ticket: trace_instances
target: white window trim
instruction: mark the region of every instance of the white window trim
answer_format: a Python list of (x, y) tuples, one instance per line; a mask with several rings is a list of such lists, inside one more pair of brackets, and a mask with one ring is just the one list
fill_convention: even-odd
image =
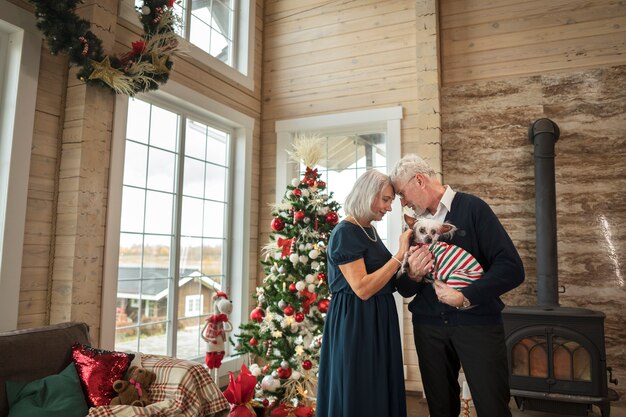
[[(256, 28), (255, 23), (256, 3), (252, 0), (240, 0), (238, 3), (240, 9), (238, 13), (248, 17), (248, 24), (236, 24), (238, 32), (237, 37), (239, 43), (235, 60), (237, 63), (237, 69), (228, 65), (184, 39), (180, 38), (182, 50), (186, 51), (186, 54), (212, 69), (245, 87), (250, 91), (254, 91), (254, 79), (255, 37)], [(140, 23), (135, 9), (133, 0), (121, 0), (120, 5), (119, 16), (136, 26), (139, 30), (143, 30)], [(176, 64), (174, 59), (174, 70)]]
[[(229, 318), (235, 329), (247, 319), (250, 265), (249, 254), (250, 247), (249, 234), (250, 227), (252, 146), (254, 119), (226, 106), (174, 81), (170, 80), (158, 90), (144, 94), (138, 94), (138, 98), (155, 98), (186, 109), (193, 113), (208, 116), (234, 128), (233, 143), (233, 161), (231, 179), (232, 235), (230, 239), (230, 257), (229, 261), (230, 287), (228, 291), (234, 307)], [(125, 130), (129, 97), (119, 95), (117, 99), (114, 119), (109, 188), (109, 204), (107, 212), (107, 232), (104, 259), (104, 269), (102, 310), (100, 336), (100, 345), (106, 349), (113, 349), (115, 341), (115, 316), (117, 296), (117, 269), (118, 265), (124, 156), (125, 146)], [(219, 375), (225, 375), (229, 371), (238, 371), (244, 358), (239, 356), (225, 358), (219, 370)]]
[[(402, 106), (391, 107), (308, 117), (276, 121), (275, 130), (277, 135), (276, 172), (276, 201), (282, 201), (288, 182), (293, 178), (297, 176), (298, 164), (290, 158), (286, 151), (292, 149), (293, 135), (300, 132), (323, 133), (330, 130), (346, 130), (352, 127), (362, 130), (367, 129), (385, 129), (387, 133), (386, 149), (389, 168), (401, 158), (401, 120), (403, 116), (403, 110)], [(399, 199), (395, 199), (392, 206), (393, 210), (387, 217), (387, 228), (388, 232), (387, 243), (392, 253), (398, 250), (399, 238), (402, 231), (402, 209)], [(403, 318), (403, 304), (402, 297), (394, 293), (400, 326), (402, 349), (404, 353), (404, 340), (402, 328)]]
[(0, 237), (0, 332), (17, 329), (20, 284), (31, 153), (33, 134), (42, 37), (36, 26), (36, 20), (33, 14), (4, 0), (0, 0), (0, 39), (0, 95)]

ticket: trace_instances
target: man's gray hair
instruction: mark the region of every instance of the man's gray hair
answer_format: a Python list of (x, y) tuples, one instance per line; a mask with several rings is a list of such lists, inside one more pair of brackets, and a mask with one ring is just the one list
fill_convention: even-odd
[(372, 206), (375, 200), (380, 194), (386, 186), (391, 185), (391, 179), (385, 174), (376, 170), (369, 170), (360, 176), (354, 184), (352, 189), (347, 196), (344, 203), (344, 210), (347, 215), (351, 215), (357, 219), (367, 220), (369, 221), (376, 217), (372, 209)]
[(422, 174), (428, 177), (435, 177), (436, 173), (425, 160), (415, 154), (407, 154), (396, 163), (390, 174), (391, 181), (397, 185), (398, 181), (403, 180), (407, 180), (416, 174)]

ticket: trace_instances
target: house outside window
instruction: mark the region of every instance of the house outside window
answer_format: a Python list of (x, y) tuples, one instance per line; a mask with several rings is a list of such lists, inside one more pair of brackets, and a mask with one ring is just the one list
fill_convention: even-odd
[[(251, 143), (254, 120), (171, 80), (162, 89), (132, 98), (119, 97), (116, 104), (116, 125), (112, 150), (111, 185), (105, 258), (105, 279), (103, 283), (103, 312), (101, 342), (103, 348), (165, 355), (194, 360), (204, 360), (206, 345), (200, 334), (207, 317), (213, 313), (213, 296), (218, 290), (230, 293), (235, 307), (229, 319), (236, 327), (246, 315), (249, 272), (249, 238), (245, 231), (249, 228), (251, 173)], [(242, 360), (225, 358), (224, 372), (237, 369), (234, 365)]]

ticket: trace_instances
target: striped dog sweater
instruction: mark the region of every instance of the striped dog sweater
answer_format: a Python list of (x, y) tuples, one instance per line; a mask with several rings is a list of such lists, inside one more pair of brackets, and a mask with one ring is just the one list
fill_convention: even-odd
[(469, 285), (482, 276), (484, 272), (482, 267), (476, 259), (468, 252), (458, 246), (438, 241), (428, 245), (429, 251), (434, 255), (434, 263), (433, 270), (426, 277), (426, 282), (432, 282), (436, 279), (443, 281), (453, 288), (459, 290)]

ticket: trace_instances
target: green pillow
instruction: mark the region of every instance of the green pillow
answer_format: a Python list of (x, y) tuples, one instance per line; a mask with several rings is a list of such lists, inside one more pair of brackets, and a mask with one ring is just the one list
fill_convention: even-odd
[(6, 387), (9, 410), (8, 417), (85, 417), (88, 413), (88, 408), (74, 364), (70, 363), (61, 373), (30, 382), (18, 382), (6, 381)]

